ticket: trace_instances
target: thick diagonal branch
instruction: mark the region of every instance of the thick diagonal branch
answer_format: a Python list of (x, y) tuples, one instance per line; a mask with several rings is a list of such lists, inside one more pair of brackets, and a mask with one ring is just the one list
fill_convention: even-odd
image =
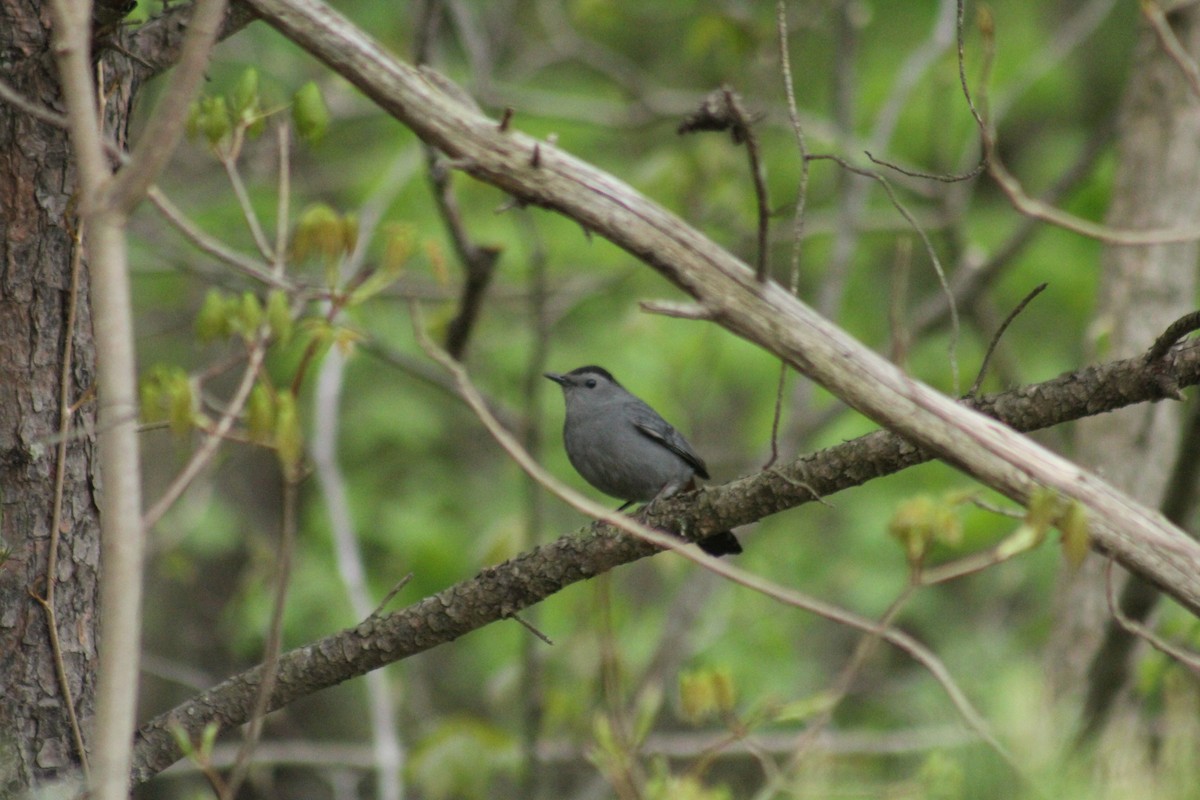
[(561, 212), (643, 260), (705, 306), (720, 325), (770, 351), (866, 415), (1021, 503), (1044, 487), (1080, 504), (1087, 514), (1095, 545), (1200, 614), (1200, 546), (1161, 516), (1068, 461), (909, 377), (774, 283), (760, 284), (749, 267), (681, 220), (619, 180), (550, 145), (501, 126), (455, 99), (411, 66), (400, 61), (331, 8), (314, 0), (247, 0), (264, 20), (350, 81), (383, 108), (478, 179), (504, 189), (521, 200)]
[[(269, 709), (280, 708), (299, 698), (452, 640), (535, 604), (567, 586), (653, 553), (654, 547), (638, 540), (615, 537), (607, 527), (594, 524), (585, 536), (570, 535), (492, 568), (390, 616), (373, 616), (364, 623), (283, 655)], [(791, 508), (932, 459), (934, 455), (887, 431), (878, 431), (776, 468), (697, 494), (680, 495), (658, 505), (647, 522), (655, 527), (687, 534), (692, 540)], [(1021, 430), (1032, 430), (1160, 397), (1155, 372), (1165, 365), (1151, 365), (1140, 357), (1081, 370), (1052, 380), (979, 399), (974, 406)], [(234, 677), (148, 722), (139, 732), (135, 750), (134, 782), (143, 782), (181, 757), (170, 727), (178, 723), (194, 738), (212, 720), (225, 729), (245, 723), (253, 706), (259, 667)], [(1167, 357), (1166, 366), (1184, 387), (1200, 383), (1200, 344), (1192, 344)]]

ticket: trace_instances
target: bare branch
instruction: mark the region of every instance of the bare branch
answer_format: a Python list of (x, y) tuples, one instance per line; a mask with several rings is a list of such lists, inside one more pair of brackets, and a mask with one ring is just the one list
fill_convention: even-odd
[(329, 7), (312, 0), (248, 0), (269, 23), (329, 65), (427, 141), (456, 159), (465, 159), (469, 173), (530, 203), (556, 209), (635, 255), (716, 312), (720, 325), (776, 354), (868, 416), (948, 460), (1020, 503), (1044, 487), (1078, 501), (1088, 514), (1095, 546), (1113, 554), (1125, 565), (1167, 589), (1189, 609), (1200, 610), (1200, 547), (1159, 515), (1053, 452), (959, 405), (908, 376), (774, 284), (758, 284), (751, 269), (674, 215), (643, 197), (626, 184), (543, 142), (540, 168), (528, 164), (536, 141), (513, 130), (500, 134), (495, 122), (464, 107), (407, 64), (400, 62)]
[(298, 499), (298, 487), (290, 476), (284, 474), (284, 481), (278, 550), (276, 558), (276, 582), (271, 617), (265, 641), (261, 680), (256, 694), (247, 732), (237, 755), (230, 777), (221, 792), (221, 800), (234, 800), (250, 769), (252, 756), (261, 736), (268, 704), (278, 673), (278, 664), (282, 647), (283, 619), (287, 595), (290, 584), (294, 544), (296, 536), (296, 519)]
[(124, 214), (130, 213), (143, 198), (147, 190), (170, 158), (183, 134), (188, 115), (188, 109), (204, 77), (205, 66), (225, 15), (226, 0), (194, 0), (178, 64), (171, 74), (169, 84), (154, 111), (149, 115), (146, 127), (134, 148), (127, 163), (115, 177), (106, 191), (110, 194), (105, 201)]
[(74, 743), (86, 783), (91, 781), (89, 761), (61, 648), (55, 602), (57, 578), (57, 563), (63, 511), (63, 499), (71, 424), (75, 408), (71, 398), (75, 327), (79, 297), (79, 287), (83, 256), (83, 230), (82, 224), (74, 237), (67, 314), (64, 330), (64, 340), (59, 392), (59, 430), (55, 468), (54, 499), (50, 528), (50, 538), (48, 546), (44, 597), (29, 591), (46, 612), (48, 630), (55, 670), (65, 709), (70, 723)]
[(1183, 665), (1195, 675), (1200, 677), (1200, 654), (1191, 653), (1169, 643), (1157, 635), (1150, 629), (1126, 616), (1122, 611), (1116, 599), (1112, 577), (1114, 562), (1110, 559), (1107, 564), (1106, 573), (1106, 596), (1110, 613), (1124, 631), (1147, 642), (1153, 647)]
[(295, 288), (288, 280), (272, 273), (264, 263), (230, 249), (224, 242), (204, 231), (189, 218), (157, 187), (151, 186), (148, 190), (148, 197), (158, 210), (190, 241), (199, 249), (255, 279), (271, 287), (291, 290)]
[(1200, 69), (1184, 48), (1172, 29), (1165, 12), (1155, 0), (1143, 0), (1139, 6), (1163, 48), (1185, 77), (1194, 95), (1200, 99)]
[(98, 107), (91, 49), (91, 4), (86, 0), (53, 0), (54, 50), (67, 111), (72, 148), (78, 172), (81, 219), (86, 223), (95, 347), (105, 357), (98, 360), (99, 436), (100, 471), (105, 486), (101, 501), (101, 561), (105, 573), (100, 592), (100, 615), (104, 630), (97, 681), (90, 793), (99, 800), (122, 800), (126, 797), (137, 694), (144, 546), (141, 522), (141, 470), (137, 436), (134, 342), (125, 227), (126, 214), (101, 202), (110, 177)]
[(1152, 363), (1163, 358), (1166, 354), (1183, 336), (1200, 329), (1200, 311), (1195, 311), (1187, 314), (1172, 323), (1156, 340), (1145, 356), (1148, 363)]
[(747, 151), (750, 171), (755, 191), (758, 223), (757, 232), (756, 277), (760, 282), (767, 279), (769, 258), (768, 243), (770, 208), (766, 185), (765, 170), (761, 162), (757, 137), (753, 129), (754, 121), (743, 106), (740, 95), (727, 84), (707, 95), (697, 110), (686, 116), (676, 129), (679, 135), (703, 131), (729, 131), (734, 144), (744, 144)]
[[(147, 80), (170, 68), (180, 60), (182, 47), (186, 38), (193, 7), (188, 2), (171, 5), (124, 37), (124, 46), (127, 53), (143, 70), (139, 77)], [(227, 38), (245, 27), (254, 20), (254, 12), (242, 2), (235, 2), (228, 6), (217, 34), (219, 41)]]
[(1043, 282), (1026, 295), (1001, 323), (990, 341), (973, 384), (966, 394), (967, 397), (973, 397), (977, 395), (987, 371), (988, 365), (1003, 335), (1011, 324), (1016, 318), (1033, 299), (1047, 288), (1048, 284)]
[(161, 519), (213, 457), (236, 421), (249, 398), (265, 357), (270, 330), (264, 325), (249, 348), (246, 368), (230, 402), (213, 431), (207, 435), (200, 447), (195, 451), (158, 500), (142, 517), (142, 524), (146, 530), (152, 529)]
[[(570, 535), (533, 549), (392, 615), (372, 615), (356, 626), (281, 656), (280, 676), (270, 708), (280, 708), (297, 698), (457, 638), (536, 603), (568, 585), (655, 553), (653, 544), (615, 535), (613, 529), (596, 523), (585, 536)], [(720, 487), (674, 497), (653, 507), (644, 519), (657, 530), (686, 531), (693, 537), (741, 525), (934, 458), (888, 430), (877, 432)], [(981, 398), (974, 405), (1021, 430), (1030, 430), (1156, 398), (1157, 388), (1142, 357), (1073, 372), (1047, 382)], [(248, 718), (258, 678), (256, 669), (232, 678), (144, 725), (139, 734), (133, 780), (143, 782), (179, 757), (168, 726), (179, 721), (195, 734), (215, 715), (231, 726)], [(1200, 345), (1192, 345), (1167, 356), (1182, 385), (1200, 384)], [(680, 541), (666, 538), (666, 543), (678, 548)], [(680, 554), (704, 556), (687, 548)], [(863, 619), (869, 630), (876, 623)]]

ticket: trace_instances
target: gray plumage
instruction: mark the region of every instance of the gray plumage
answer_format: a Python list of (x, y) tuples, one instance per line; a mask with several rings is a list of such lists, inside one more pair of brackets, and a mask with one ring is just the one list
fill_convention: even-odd
[[(564, 445), (570, 462), (587, 482), (604, 493), (629, 502), (648, 502), (660, 497), (668, 497), (694, 485), (694, 477), (709, 478), (705, 463), (681, 434), (646, 403), (628, 391), (604, 368), (585, 365), (566, 374), (546, 373), (545, 377), (561, 385), (565, 400)], [(715, 555), (741, 552), (741, 546), (729, 531), (704, 538), (699, 546)]]

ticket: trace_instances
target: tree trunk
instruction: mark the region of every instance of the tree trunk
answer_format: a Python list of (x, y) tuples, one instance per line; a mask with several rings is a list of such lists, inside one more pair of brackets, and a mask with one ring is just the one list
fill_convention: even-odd
[[(1129, 82), (1122, 99), (1118, 120), (1118, 167), (1107, 222), (1115, 227), (1155, 229), (1193, 226), (1200, 215), (1200, 106), (1186, 75), (1148, 26), (1142, 26)], [(1192, 309), (1197, 287), (1197, 242), (1139, 247), (1110, 246), (1104, 251), (1100, 292), (1090, 344), (1094, 360), (1111, 359), (1143, 352), (1171, 322)], [(1181, 403), (1145, 404), (1080, 421), (1076, 427), (1077, 460), (1145, 504), (1158, 507), (1177, 456), (1181, 437)], [(1105, 559), (1093, 553), (1060, 594), (1058, 619), (1048, 661), (1057, 691), (1071, 693), (1087, 686), (1085, 675), (1110, 618), (1106, 600)], [(1172, 30), (1192, 59), (1200, 52), (1200, 14), (1190, 8), (1169, 15)]]
[[(93, 711), (97, 653), (99, 556), (98, 482), (93, 472), (95, 351), (89, 310), (87, 269), (81, 266), (76, 291), (72, 290), (76, 178), (64, 129), (38, 120), (26, 111), (0, 99), (0, 235), (4, 248), (0, 276), (0, 536), (9, 552), (0, 565), (0, 796), (12, 796), (27, 788), (71, 775), (81, 763), (63, 689), (64, 682), (85, 736)], [(62, 112), (59, 82), (51, 48), (50, 11), (39, 2), (0, 1), (0, 79), (36, 107)], [(61, 421), (60, 400), (68, 339), (72, 344), (65, 400), (78, 407), (70, 418), (65, 454), (53, 597), (61, 654), (61, 674), (52, 649), (47, 612), (35, 597), (46, 598)], [(107, 93), (107, 128), (123, 135), (130, 105), (129, 81), (122, 80), (118, 90)], [(73, 329), (67, 329), (72, 297), (77, 305)], [(114, 71), (105, 78), (111, 91)]]

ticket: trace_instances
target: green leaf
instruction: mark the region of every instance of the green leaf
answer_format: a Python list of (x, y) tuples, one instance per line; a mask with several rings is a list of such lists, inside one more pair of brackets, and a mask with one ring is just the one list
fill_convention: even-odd
[(681, 673), (679, 680), (679, 687), (682, 712), (685, 719), (694, 724), (701, 722), (708, 718), (731, 712), (735, 705), (736, 693), (731, 673), (726, 669), (713, 669), (708, 668)]
[(782, 705), (772, 716), (772, 722), (800, 722), (808, 720), (826, 712), (838, 699), (834, 693), (826, 691)]
[(1071, 501), (1058, 523), (1062, 536), (1062, 548), (1064, 557), (1071, 568), (1078, 568), (1087, 555), (1091, 547), (1091, 539), (1086, 512), (1079, 501)]
[(958, 501), (953, 497), (943, 500), (927, 495), (919, 495), (905, 501), (898, 506), (889, 524), (888, 530), (891, 536), (902, 544), (909, 564), (914, 566), (922, 562), (934, 542), (955, 545), (961, 541), (962, 527), (957, 514)]
[(143, 422), (151, 424), (166, 420), (162, 401), (163, 393), (161, 383), (147, 375), (142, 378), (139, 389), (141, 418)]
[(287, 296), (282, 290), (272, 290), (268, 296), (266, 313), (271, 332), (275, 339), (282, 345), (286, 345), (290, 340), (294, 329), (294, 325)]
[(253, 387), (247, 402), (246, 422), (248, 434), (253, 441), (260, 443), (270, 443), (274, 435), (276, 422), (275, 403), (270, 389), (263, 382), (258, 382)]
[(383, 271), (398, 274), (408, 262), (415, 250), (416, 229), (410, 224), (393, 222), (386, 224), (383, 228), (383, 233), (385, 240), (382, 262)]
[(195, 328), (197, 338), (204, 343), (227, 338), (232, 331), (231, 322), (229, 318), (226, 298), (220, 290), (214, 288), (208, 291), (196, 319)]
[(292, 111), (293, 121), (302, 140), (311, 145), (319, 141), (327, 130), (330, 118), (320, 90), (315, 82), (310, 81), (300, 88), (293, 97)]
[[(346, 222), (334, 209), (325, 204), (313, 204), (303, 211), (293, 233), (291, 248), (292, 259), (302, 262), (312, 256), (322, 257), (326, 263), (331, 263), (348, 251), (346, 244), (348, 236)], [(353, 230), (357, 231), (356, 223)]]
[(188, 433), (195, 423), (197, 402), (191, 381), (183, 371), (179, 369), (179, 374), (175, 375), (166, 388), (169, 398), (168, 419), (171, 430), (176, 436), (182, 436)]
[(178, 366), (157, 365), (142, 377), (139, 389), (142, 419), (147, 423), (168, 422), (172, 431), (177, 435), (187, 434), (194, 425), (196, 418), (196, 400), (192, 383), (186, 372)]
[(1054, 490), (1044, 487), (1039, 487), (1032, 494), (1029, 501), (1025, 518), (1026, 523), (1043, 535), (1052, 527), (1060, 514), (1061, 500), (1060, 495)]
[(278, 458), (285, 476), (290, 480), (298, 480), (303, 454), (303, 439), (295, 396), (289, 391), (280, 391), (276, 398), (274, 442)]
[(245, 338), (249, 339), (255, 335), (264, 318), (264, 312), (260, 301), (253, 292), (247, 291), (242, 294), (237, 316), (237, 329)]
[(195, 760), (196, 751), (187, 731), (179, 722), (171, 720), (168, 724), (168, 730), (184, 757), (190, 760)]
[(199, 753), (206, 763), (211, 759), (216, 739), (220, 729), (218, 723), (214, 721), (210, 721), (205, 726), (201, 736)]
[(247, 122), (260, 115), (259, 80), (259, 72), (253, 67), (248, 67), (242, 73), (234, 87), (231, 98), (234, 112), (240, 121)]
[(202, 135), (213, 147), (232, 131), (232, 119), (225, 98), (218, 96), (205, 96), (194, 104), (189, 114), (189, 122), (188, 127), (189, 133), (193, 138)]

